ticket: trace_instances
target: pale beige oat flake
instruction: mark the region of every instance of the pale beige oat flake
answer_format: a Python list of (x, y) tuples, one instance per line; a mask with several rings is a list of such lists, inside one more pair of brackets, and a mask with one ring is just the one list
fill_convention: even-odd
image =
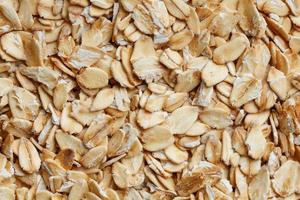
[(293, 200), (300, 199), (300, 155), (300, 0), (294, 0), (189, 0), (0, 0), (0, 128), (0, 199), (36, 200), (172, 200), (257, 200), (278, 199)]

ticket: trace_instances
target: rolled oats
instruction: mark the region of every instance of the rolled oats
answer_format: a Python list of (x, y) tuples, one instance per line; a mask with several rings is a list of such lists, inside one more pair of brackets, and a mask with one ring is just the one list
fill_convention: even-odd
[(114, 92), (112, 88), (104, 88), (98, 92), (94, 99), (90, 109), (92, 110), (90, 111), (95, 111), (102, 110), (108, 107), (113, 103), (114, 99)]
[(210, 108), (200, 112), (199, 117), (200, 120), (206, 124), (213, 128), (221, 129), (229, 126), (233, 124), (233, 122), (231, 118), (230, 117), (229, 113), (221, 109), (217, 108)]
[(187, 160), (188, 158), (188, 153), (185, 151), (180, 150), (176, 145), (172, 145), (168, 147), (164, 150), (164, 151), (166, 155), (167, 158), (173, 162), (179, 164)]
[(105, 87), (108, 83), (108, 76), (106, 72), (98, 68), (90, 67), (91, 68), (87, 68), (80, 71), (80, 74), (76, 76), (76, 80), (83, 86), (88, 89), (96, 89)]
[(267, 81), (268, 81), (271, 88), (277, 95), (281, 100), (285, 100), (287, 97), (289, 88), (289, 84), (290, 84), (283, 72), (279, 70), (274, 67), (271, 67), (269, 72)]
[(111, 70), (113, 78), (123, 87), (125, 87), (132, 88), (133, 86), (129, 81), (126, 73), (123, 69), (121, 63), (117, 61), (113, 61), (112, 63)]
[(161, 78), (163, 70), (162, 66), (159, 63), (159, 59), (155, 51), (153, 42), (151, 38), (149, 37), (143, 37), (135, 43), (135, 44), (130, 61), (131, 61), (133, 66), (133, 70), (138, 77), (143, 80), (149, 81), (154, 80)]
[(224, 65), (218, 65), (211, 61), (209, 61), (202, 70), (201, 77), (207, 86), (210, 87), (215, 85), (221, 82), (227, 77), (228, 73), (228, 68)]
[(21, 74), (22, 74), (27, 77), (41, 83), (45, 85), (50, 89), (52, 89), (57, 85), (59, 77), (59, 73), (46, 67), (25, 67), (20, 69)]
[(11, 1), (2, 1), (0, 5), (0, 11), (3, 16), (12, 24), (13, 28), (17, 30), (21, 30), (22, 29), (22, 25), (19, 17), (18, 14), (15, 9)]
[(174, 199), (180, 200), (243, 199), (299, 199), (299, 188), (300, 118), (300, 47), (300, 4), (298, 0), (241, 0), (237, 1), (171, 0), (68, 0), (6, 0), (0, 2), (0, 125), (0, 191), (1, 199), (108, 200)]
[(1, 90), (0, 95), (1, 97), (7, 94), (11, 91), (13, 90), (13, 81), (11, 79), (7, 78), (0, 78), (0, 92)]
[(249, 43), (248, 39), (244, 36), (243, 35), (241, 36), (237, 36), (232, 39), (228, 42), (216, 48), (213, 53), (213, 60), (218, 64), (222, 64), (236, 60), (244, 51), (249, 45)]
[(267, 13), (268, 14), (272, 13), (277, 15), (280, 16), (285, 16), (289, 14), (289, 9), (287, 5), (282, 1), (278, 0), (269, 0), (264, 3), (262, 8), (263, 12)]
[(144, 131), (141, 139), (144, 143), (143, 148), (147, 150), (148, 151), (158, 151), (164, 149), (174, 143), (174, 138), (169, 129), (166, 128), (162, 126), (157, 126), (152, 128), (151, 128)]
[(192, 41), (193, 37), (194, 36), (192, 31), (185, 29), (180, 32), (176, 33), (172, 36), (171, 37), (168, 43), (171, 49), (174, 50), (181, 50), (186, 46)]
[(188, 4), (187, 4), (182, 0), (164, 0), (165, 5), (168, 10), (170, 13), (170, 14), (179, 19), (185, 19), (188, 15), (189, 17), (190, 12), (190, 8), (189, 8)]
[(143, 33), (148, 34), (153, 34), (155, 30), (155, 24), (152, 23), (152, 19), (150, 13), (142, 4), (138, 4), (133, 10), (133, 14), (132, 17), (134, 21), (135, 26)]
[(30, 173), (37, 172), (39, 169), (41, 165), (41, 160), (39, 156), (38, 152), (34, 146), (29, 140), (25, 138), (21, 138), (20, 140), (18, 149), (19, 149), (18, 153), (19, 163), (21, 168), (28, 173)]
[(164, 51), (161, 55), (159, 59), (159, 61), (167, 67), (167, 68), (172, 69), (176, 69), (181, 67), (183, 63), (183, 60), (180, 54), (176, 51), (171, 50), (171, 49), (168, 48), (164, 50)]
[(260, 159), (263, 155), (265, 151), (266, 145), (266, 141), (262, 133), (261, 127), (259, 126), (255, 126), (254, 128), (253, 126), (247, 134), (247, 137), (245, 141), (245, 145), (247, 146), (248, 151), (248, 155), (254, 159)]
[(22, 39), (21, 34), (18, 33), (20, 32), (10, 32), (1, 36), (1, 45), (4, 51), (9, 55), (16, 59), (21, 60), (26, 60), (26, 57)]
[(286, 197), (298, 190), (297, 179), (299, 175), (299, 163), (291, 160), (289, 160), (282, 164), (280, 168), (275, 172), (273, 181), (271, 179), (273, 189), (274, 189), (277, 194), (283, 197)]
[(249, 198), (252, 199), (260, 198), (262, 199), (266, 199), (268, 195), (269, 191), (270, 180), (269, 173), (267, 167), (265, 167), (261, 169), (258, 174), (254, 177), (253, 178), (249, 184)]
[(193, 106), (184, 106), (182, 107), (181, 107), (172, 112), (168, 120), (169, 126), (170, 126), (170, 130), (172, 133), (173, 134), (184, 134), (193, 124), (197, 119), (198, 117), (198, 108)]
[(248, 102), (259, 97), (261, 93), (262, 88), (262, 84), (261, 81), (251, 77), (243, 76), (245, 77), (237, 77), (234, 82), (231, 94), (230, 95), (230, 101), (231, 105), (235, 107), (239, 107)]

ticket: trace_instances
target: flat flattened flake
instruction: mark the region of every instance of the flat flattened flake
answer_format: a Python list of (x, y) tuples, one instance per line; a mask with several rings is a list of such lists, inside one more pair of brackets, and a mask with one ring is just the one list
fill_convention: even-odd
[(18, 32), (10, 32), (6, 34), (4, 34), (1, 38), (1, 45), (4, 51), (11, 56), (19, 60), (26, 60), (25, 50), (23, 44), (23, 42), (21, 36)]
[(121, 48), (121, 55), (122, 71), (126, 72), (127, 78), (130, 84), (135, 86), (140, 84), (141, 80), (138, 79), (136, 75), (135, 75), (133, 71), (133, 67), (130, 61), (130, 60), (132, 53), (133, 49), (132, 46), (130, 46), (126, 48)]
[(132, 12), (135, 6), (140, 3), (140, 0), (120, 0), (121, 5), (123, 6), (126, 11), (131, 12)]
[(267, 144), (266, 140), (262, 132), (262, 127), (260, 126), (253, 126), (248, 133), (245, 142), (246, 145), (248, 150), (248, 155), (254, 159), (260, 159), (264, 154)]
[(285, 41), (289, 41), (290, 37), (289, 33), (288, 33), (280, 23), (268, 17), (265, 18), (269, 28), (275, 33), (282, 37)]
[(236, 168), (235, 169), (235, 180), (237, 185), (236, 185), (238, 192), (238, 198), (243, 199), (248, 199), (248, 186), (246, 177), (241, 171), (239, 167), (238, 167)]
[(174, 50), (181, 50), (189, 44), (192, 40), (194, 35), (192, 31), (186, 29), (173, 35), (170, 39), (168, 43), (171, 49)]
[(33, 15), (32, 17), (33, 11), (34, 3), (32, 3), (28, 0), (22, 0), (20, 3), (19, 11), (18, 14), (20, 21), (25, 28), (31, 28), (34, 23)]
[(184, 103), (188, 98), (188, 94), (186, 93), (174, 93), (170, 95), (169, 96), (166, 100), (164, 104), (163, 109), (166, 111), (171, 112), (178, 108), (182, 105), (184, 104)]
[(39, 169), (41, 165), (41, 160), (39, 156), (38, 152), (34, 146), (29, 140), (25, 138), (21, 138), (20, 140), (18, 158), (19, 156), (19, 163), (22, 169), (27, 172), (30, 173), (37, 172)]
[(131, 88), (133, 87), (129, 81), (129, 80), (125, 71), (122, 66), (121, 62), (117, 61), (113, 61), (112, 63), (111, 70), (113, 78), (118, 82), (119, 82), (122, 87), (126, 87)]
[(113, 0), (91, 0), (90, 2), (94, 5), (100, 8), (107, 9), (111, 8), (113, 6), (114, 2)]
[(272, 186), (276, 193), (282, 197), (287, 197), (291, 195), (292, 193), (296, 192), (297, 188), (299, 188), (299, 178), (300, 166), (298, 162), (292, 160), (288, 160), (283, 164), (281, 166), (274, 174), (274, 179), (270, 182), (272, 182)]
[(164, 2), (170, 14), (179, 19), (183, 20), (187, 17), (188, 17), (190, 13), (190, 9), (188, 5), (182, 0), (164, 0)]
[(185, 134), (188, 136), (200, 136), (209, 131), (210, 129), (211, 128), (207, 125), (198, 121), (196, 121), (187, 131)]
[(218, 64), (223, 64), (236, 60), (244, 51), (250, 44), (247, 38), (243, 35), (241, 36), (235, 37), (235, 38), (224, 44), (216, 48), (213, 53), (213, 60)]
[(75, 183), (73, 185), (71, 188), (70, 193), (69, 191), (68, 199), (73, 200), (79, 200), (83, 199), (84, 195), (88, 192), (88, 186), (87, 181), (83, 179), (84, 180), (79, 180)]
[(145, 106), (145, 109), (150, 112), (153, 112), (161, 110), (165, 101), (166, 97), (165, 95), (161, 95), (151, 94), (149, 97)]
[(22, 25), (18, 15), (16, 11), (13, 6), (13, 4), (9, 1), (1, 1), (0, 4), (0, 11), (10, 22), (14, 27), (16, 30), (20, 30), (22, 29)]
[(114, 90), (114, 94), (115, 100), (114, 102), (116, 106), (119, 109), (117, 110), (124, 111), (128, 111), (129, 109), (130, 100), (128, 96), (127, 90), (125, 88), (119, 87), (115, 87), (113, 88)]
[(266, 23), (263, 17), (261, 16), (252, 0), (242, 0), (238, 2), (238, 11), (242, 16), (241, 21), (240, 19), (239, 24), (242, 29), (247, 35), (254, 36), (262, 37), (266, 30)]
[(153, 23), (157, 25), (160, 28), (164, 27), (167, 28), (171, 25), (170, 22), (169, 14), (166, 7), (164, 2), (159, 0), (156, 0), (152, 1), (148, 1), (150, 2), (145, 1), (143, 2), (149, 11), (150, 11), (152, 19), (153, 19)]
[(213, 86), (209, 87), (207, 87), (203, 80), (200, 85), (194, 98), (192, 102), (192, 105), (199, 105), (205, 107), (210, 106), (208, 105), (212, 102), (212, 98), (215, 93), (214, 92), (214, 88)]
[(43, 41), (45, 34), (42, 32), (36, 32), (33, 36), (29, 35), (26, 36), (23, 40), (23, 45), (25, 50), (26, 60), (26, 64), (29, 66), (43, 66), (44, 64), (44, 60), (43, 60), (46, 54), (46, 50), (44, 46), (43, 45), (45, 41)]
[(162, 126), (156, 126), (154, 127), (153, 127), (144, 131), (141, 138), (144, 143), (143, 148), (147, 150), (148, 151), (158, 151), (164, 149), (174, 143), (174, 138), (169, 129), (166, 128)]
[(78, 46), (80, 47), (76, 47), (75, 49), (68, 60), (67, 61), (68, 64), (73, 68), (78, 70), (84, 67), (89, 67), (97, 62), (100, 58), (102, 54), (102, 53), (99, 49), (90, 47)]
[(142, 32), (146, 34), (153, 34), (154, 32), (155, 27), (152, 21), (152, 19), (149, 12), (142, 4), (138, 4), (133, 10), (133, 13), (132, 17), (134, 21), (134, 23), (138, 29)]
[[(212, 163), (216, 163), (220, 161), (221, 160), (222, 148), (222, 144), (219, 139), (216, 136), (212, 135), (213, 136), (209, 136), (206, 142), (205, 151), (205, 156), (208, 161)], [(226, 141), (222, 142), (224, 143)], [(223, 144), (224, 145), (226, 144)]]
[[(93, 28), (87, 31), (82, 34), (82, 44), (86, 46), (92, 47), (96, 47), (100, 45), (103, 39), (103, 37), (101, 33), (98, 29)], [(68, 41), (69, 40), (65, 39), (61, 41), (59, 45), (62, 45), (60, 46), (62, 49), (64, 43), (64, 41), (66, 46)], [(69, 45), (71, 45), (70, 42)], [(68, 46), (65, 47), (68, 48)], [(72, 50), (71, 48), (70, 50)]]
[(82, 45), (93, 47), (101, 47), (107, 44), (111, 40), (113, 29), (113, 25), (111, 21), (103, 17), (101, 17), (95, 21), (92, 25), (91, 29), (87, 31), (82, 34)]
[(53, 103), (56, 109), (61, 110), (62, 110), (65, 103), (67, 102), (68, 98), (69, 89), (67, 83), (63, 82), (59, 83), (58, 83), (54, 89), (53, 96)]
[(112, 88), (104, 88), (98, 92), (94, 100), (93, 101), (91, 108), (91, 111), (95, 111), (102, 110), (108, 107), (113, 103), (114, 99), (114, 92)]
[(222, 153), (221, 158), (223, 162), (227, 165), (229, 165), (229, 162), (233, 152), (232, 147), (232, 140), (231, 135), (229, 131), (225, 129), (222, 134)]
[(201, 75), (200, 71), (194, 70), (188, 70), (183, 72), (182, 72), (177, 75), (177, 82), (174, 89), (175, 89), (176, 92), (189, 92), (193, 90), (195, 88), (200, 84), (200, 79)]
[(34, 94), (23, 88), (17, 87), (16, 87), (8, 94), (9, 100), (9, 105), (13, 116), (17, 118), (25, 119), (30, 120), (34, 120), (35, 118), (38, 114), (40, 106), (40, 103), (38, 99)]
[(289, 42), (289, 45), (293, 52), (295, 53), (299, 53), (300, 51), (300, 37), (296, 37), (292, 36)]
[(192, 128), (193, 123), (197, 120), (199, 111), (197, 107), (193, 106), (184, 106), (182, 107), (181, 107), (172, 112), (168, 120), (170, 128), (170, 131), (174, 134), (184, 134), (191, 126)]
[(260, 40), (256, 40), (258, 41), (253, 42), (251, 47), (246, 51), (242, 58), (241, 66), (240, 66), (238, 70), (238, 74), (241, 76), (252, 74), (255, 77), (260, 80), (264, 78), (266, 74), (267, 67), (270, 60), (271, 56), (270, 52), (266, 44), (265, 44)]
[(285, 16), (289, 14), (289, 9), (288, 7), (283, 1), (279, 0), (268, 0), (263, 4), (263, 8), (262, 9), (264, 13), (271, 14), (269, 13), (275, 14), (279, 16)]
[(218, 65), (211, 61), (209, 61), (203, 69), (201, 73), (201, 77), (202, 79), (205, 83), (207, 87), (213, 86), (221, 82), (227, 77), (228, 73), (228, 68), (224, 65)]
[(235, 107), (239, 107), (248, 102), (260, 96), (262, 89), (262, 83), (261, 81), (249, 76), (245, 76), (241, 77), (237, 77), (233, 85), (233, 87), (232, 91), (230, 95), (230, 99), (231, 105)]
[(120, 129), (116, 131), (113, 135), (109, 141), (108, 146), (107, 154), (109, 157), (114, 156), (114, 155), (119, 149), (123, 144), (123, 143), (125, 140), (126, 133), (122, 130)]
[(199, 35), (200, 33), (201, 28), (200, 27), (200, 21), (195, 8), (190, 7), (190, 14), (187, 20), (187, 24), (189, 28), (190, 28), (193, 33)]
[(182, 163), (188, 159), (188, 152), (186, 151), (181, 150), (175, 145), (171, 145), (164, 150), (164, 151), (169, 160), (170, 160), (175, 163), (178, 164)]
[(11, 188), (3, 186), (0, 186), (0, 192), (1, 198), (8, 200), (15, 200), (15, 195), (14, 190), (11, 189)]
[(103, 145), (101, 145), (96, 147), (95, 147), (91, 149), (82, 157), (81, 162), (84, 167), (89, 168), (94, 167), (99, 164), (106, 154), (107, 150), (107, 147)]
[(15, 62), (18, 60), (8, 54), (4, 51), (1, 45), (0, 46), (0, 56), (4, 61), (11, 62)]
[(182, 196), (187, 196), (205, 187), (206, 184), (212, 185), (213, 184), (220, 180), (222, 175), (221, 168), (213, 164), (206, 161), (200, 161), (196, 167), (194, 168), (192, 172), (188, 173), (185, 174), (177, 183), (176, 187), (176, 191)]
[(63, 109), (61, 116), (61, 128), (65, 131), (70, 133), (71, 134), (78, 133), (82, 131), (83, 127), (81, 124), (74, 119), (70, 117), (71, 111), (72, 111), (72, 107), (71, 103), (66, 103)]
[(127, 170), (125, 166), (119, 162), (117, 162), (113, 164), (112, 169), (112, 177), (116, 185), (121, 188), (125, 188), (129, 187), (129, 183)]
[(13, 90), (13, 81), (11, 79), (7, 78), (0, 78), (0, 97), (1, 97), (5, 95), (11, 91)]
[(64, 132), (61, 130), (57, 130), (55, 136), (56, 141), (58, 145), (61, 150), (70, 149), (72, 149), (75, 153), (75, 157), (77, 160), (79, 156), (82, 155), (87, 152), (87, 150), (80, 139), (74, 136)]
[(159, 61), (163, 64), (168, 68), (171, 69), (175, 69), (180, 68), (183, 63), (183, 60), (180, 54), (176, 51), (174, 51), (169, 48), (167, 48), (162, 53), (159, 59)]
[(57, 155), (55, 159), (66, 169), (69, 170), (72, 168), (75, 156), (75, 154), (74, 150), (70, 149), (64, 149), (66, 150), (61, 150)]
[(233, 12), (226, 9), (222, 9), (212, 20), (208, 28), (212, 33), (218, 36), (225, 37), (230, 33), (239, 21), (240, 19), (240, 15), (236, 12), (233, 11)]
[(267, 110), (262, 112), (251, 114), (247, 114), (244, 120), (244, 123), (246, 127), (250, 127), (252, 125), (261, 125), (267, 121), (270, 114), (270, 112), (271, 111)]
[(269, 171), (267, 167), (263, 167), (258, 173), (256, 176), (254, 176), (249, 184), (249, 197), (251, 200), (262, 199), (266, 199), (268, 198), (269, 188), (270, 182)]
[(133, 66), (133, 70), (134, 72), (140, 79), (148, 81), (153, 80), (157, 80), (162, 77), (163, 69), (161, 65), (159, 64), (159, 60), (157, 56), (155, 51), (153, 42), (151, 38), (149, 37), (143, 37), (136, 42), (134, 46), (133, 52), (130, 60)]
[[(72, 111), (70, 114), (70, 116), (76, 120), (84, 126), (85, 125), (90, 125), (93, 120), (94, 119), (102, 113), (100, 111), (96, 112), (90, 112), (90, 111), (84, 103), (85, 102), (80, 102), (77, 100), (76, 100), (72, 102)], [(90, 104), (90, 100), (86, 100), (89, 101), (89, 106)]]
[(140, 110), (137, 115), (137, 122), (141, 127), (145, 129), (150, 128), (159, 124), (163, 123), (166, 119), (168, 115), (166, 112), (159, 111), (150, 113), (144, 110)]
[(229, 113), (221, 109), (217, 108), (209, 108), (205, 110), (200, 112), (199, 115), (199, 119), (206, 124), (213, 128), (221, 129), (232, 125), (233, 123)]
[(40, 66), (42, 67), (24, 67), (20, 69), (20, 72), (24, 75), (33, 80), (41, 83), (45, 85), (50, 89), (54, 89), (58, 83), (59, 73), (47, 67), (46, 67)]
[(287, 98), (289, 87), (289, 83), (286, 77), (283, 72), (282, 72), (274, 67), (271, 67), (269, 72), (267, 80), (271, 88), (281, 100), (285, 100)]
[(92, 67), (88, 67), (81, 70), (80, 73), (76, 76), (76, 80), (83, 86), (88, 89), (97, 89), (102, 88), (108, 85), (108, 76), (106, 72), (99, 68)]
[(154, 83), (149, 83), (148, 85), (148, 89), (152, 92), (156, 94), (164, 94), (166, 92), (167, 88), (165, 85), (158, 84)]

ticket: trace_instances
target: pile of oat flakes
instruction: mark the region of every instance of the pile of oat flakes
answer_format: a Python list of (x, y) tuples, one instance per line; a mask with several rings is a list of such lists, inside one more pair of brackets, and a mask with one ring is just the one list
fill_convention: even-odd
[(0, 182), (0, 199), (11, 200), (123, 200), (231, 200), (300, 199), (300, 0), (81, 0), (0, 0), (0, 123), (1, 127)]

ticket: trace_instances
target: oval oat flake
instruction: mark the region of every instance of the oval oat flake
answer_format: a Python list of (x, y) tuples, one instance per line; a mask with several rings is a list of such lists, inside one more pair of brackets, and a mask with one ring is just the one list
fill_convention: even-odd
[(199, 119), (211, 127), (215, 128), (220, 129), (227, 127), (233, 124), (233, 122), (231, 118), (229, 113), (221, 109), (217, 108), (210, 108), (208, 109), (203, 111), (199, 113)]
[(233, 88), (230, 97), (230, 101), (233, 107), (239, 107), (248, 102), (260, 96), (262, 89), (262, 83), (261, 81), (256, 79), (249, 76), (244, 76), (242, 77), (237, 77), (233, 85)]
[(174, 138), (169, 129), (166, 128), (162, 126), (155, 126), (155, 127), (148, 129), (143, 132), (142, 140), (144, 143), (143, 148), (149, 151), (156, 151), (161, 150), (169, 146), (174, 143)]
[(94, 89), (101, 88), (105, 87), (108, 83), (108, 76), (106, 72), (101, 69), (93, 67), (89, 67), (82, 70), (79, 75), (76, 76), (78, 82), (83, 86), (88, 89)]
[(41, 160), (38, 152), (34, 146), (29, 140), (25, 138), (21, 138), (20, 140), (19, 149), (19, 163), (22, 169), (27, 172), (30, 173), (37, 172), (39, 169), (41, 165)]
[(196, 120), (198, 116), (198, 112), (199, 112), (198, 108), (194, 106), (183, 106), (173, 111), (169, 118), (170, 129), (173, 134), (184, 134), (193, 124)]

